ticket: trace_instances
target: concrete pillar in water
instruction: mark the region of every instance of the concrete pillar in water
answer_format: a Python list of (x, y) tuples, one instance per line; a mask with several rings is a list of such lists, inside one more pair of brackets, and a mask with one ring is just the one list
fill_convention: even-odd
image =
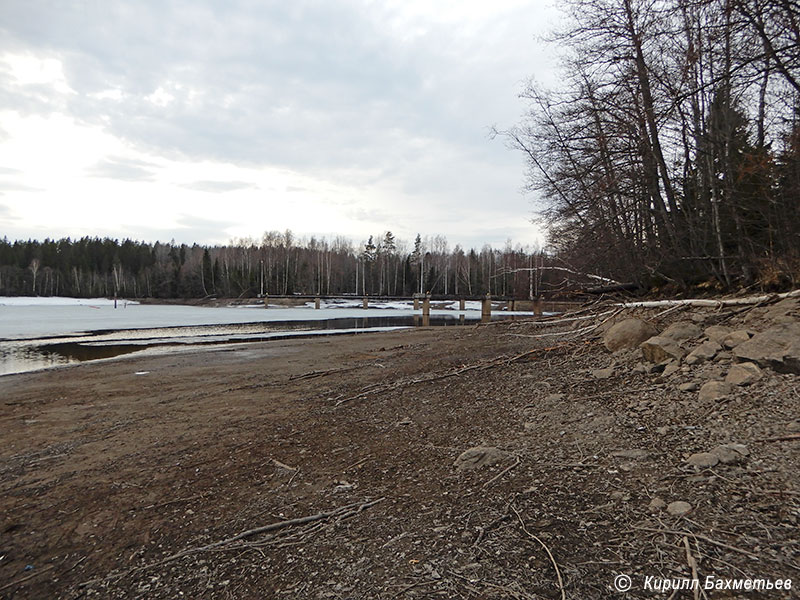
[(516, 311), (516, 301), (515, 299), (511, 299), (508, 304), (510, 312), (511, 311)]
[(460, 325), (464, 325), (465, 323), (465, 316), (466, 315), (463, 314), (459, 315), (459, 323)]
[(482, 302), (482, 317), (487, 316), (491, 316), (492, 309), (491, 296), (488, 292)]
[(413, 301), (413, 308), (414, 310), (418, 310), (420, 309), (419, 298), (416, 296), (414, 296)]
[(430, 312), (430, 303), (431, 297), (430, 293), (427, 293), (423, 301), (422, 310), (423, 317), (424, 316), (428, 316), (429, 318)]
[(464, 311), (466, 302), (463, 298), (459, 300), (459, 309), (460, 311)]
[(536, 296), (533, 301), (533, 311), (535, 316), (542, 316), (543, 314), (542, 301), (541, 296)]
[(314, 302), (315, 304), (314, 308), (316, 309), (320, 309), (321, 301), (322, 300), (318, 297), (316, 297)]
[(263, 298), (263, 302), (265, 310), (267, 307), (268, 309), (268, 302), (269, 298), (268, 294), (265, 294)]
[(365, 296), (363, 299), (363, 309), (368, 309), (368, 298)]

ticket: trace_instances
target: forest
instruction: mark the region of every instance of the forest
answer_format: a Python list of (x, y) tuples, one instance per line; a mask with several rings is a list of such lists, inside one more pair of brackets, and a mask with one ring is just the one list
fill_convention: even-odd
[(795, 0), (565, 0), (566, 24), (549, 39), (560, 51), (559, 87), (551, 90), (532, 80), (521, 94), (529, 109), (520, 125), (495, 132), (524, 154), (527, 163), (526, 186), (536, 197), (542, 221), (549, 231), (549, 251), (582, 270), (602, 271), (614, 278), (647, 287), (660, 284), (682, 291), (697, 285), (723, 289), (789, 287), (800, 281), (800, 4)]
[(519, 125), (493, 132), (526, 158), (525, 187), (535, 201), (535, 215), (548, 236), (547, 247), (536, 252), (508, 243), (503, 250), (451, 248), (442, 236), (400, 243), (387, 231), (355, 247), (348, 239), (297, 239), (290, 231), (265, 233), (261, 240), (235, 240), (223, 247), (95, 239), (0, 242), (0, 294), (152, 297), (157, 298), (244, 297), (268, 294), (357, 294), (405, 296), (420, 292), (475, 296), (486, 293), (527, 298), (547, 291), (574, 287), (574, 273), (593, 274), (581, 282), (684, 292), (698, 288), (718, 290), (789, 288), (800, 284), (800, 4), (795, 0), (564, 0), (565, 23), (549, 40), (562, 56), (557, 88), (551, 90), (532, 80), (521, 94), (528, 111)]
[(208, 246), (93, 238), (29, 241), (0, 240), (0, 295), (154, 298), (201, 298), (214, 297), (241, 298), (290, 294), (410, 296), (415, 293), (430, 292), (438, 296), (479, 296), (488, 292), (494, 295), (527, 298), (537, 295), (547, 286), (561, 286), (575, 279), (568, 267), (561, 268), (557, 279), (543, 277), (538, 267), (545, 259), (543, 253), (512, 246), (510, 241), (502, 251), (485, 246), (479, 251), (465, 250), (458, 245), (451, 249), (442, 235), (424, 239), (418, 234), (412, 245), (400, 241), (389, 231), (358, 246), (341, 236), (331, 241), (324, 239), (300, 239), (288, 230), (266, 232), (260, 240), (241, 239), (224, 246)]

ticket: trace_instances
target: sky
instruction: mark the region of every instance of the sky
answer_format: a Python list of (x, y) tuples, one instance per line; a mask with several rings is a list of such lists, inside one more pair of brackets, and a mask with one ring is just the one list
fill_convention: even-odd
[(260, 239), (265, 231), (291, 229), (297, 237), (345, 236), (357, 242), (389, 230), (399, 239), (439, 235), (467, 247), (541, 243), (541, 233), (532, 222), (532, 198), (523, 194), (524, 158), (490, 135), (490, 127), (507, 128), (519, 122), (526, 108), (518, 96), (529, 77), (548, 85), (555, 62), (550, 48), (537, 39), (557, 25), (558, 13), (547, 0), (320, 0), (316, 1), (200, 0), (0, 0), (0, 236), (11, 240), (92, 236), (214, 244), (245, 237)]

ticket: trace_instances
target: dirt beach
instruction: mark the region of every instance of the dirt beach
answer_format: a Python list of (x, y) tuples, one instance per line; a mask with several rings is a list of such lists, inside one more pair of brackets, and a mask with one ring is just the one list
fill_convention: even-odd
[[(653, 587), (664, 579), (770, 580), (770, 591), (682, 590), (674, 598), (794, 598), (800, 585), (800, 441), (796, 440), (800, 402), (798, 375), (772, 372), (711, 402), (690, 386), (723, 374), (736, 360), (730, 355), (666, 375), (633, 352), (612, 356), (602, 343), (599, 317), (561, 326), (522, 322), (271, 342), (156, 356), (127, 358), (0, 378), (2, 444), (0, 448), (0, 598), (617, 598), (620, 574), (632, 578), (627, 597), (660, 597)], [(739, 309), (642, 312), (659, 331), (676, 319), (692, 319), (702, 327), (735, 325), (751, 315)], [(738, 459), (706, 465), (686, 460), (723, 443), (745, 447)]]

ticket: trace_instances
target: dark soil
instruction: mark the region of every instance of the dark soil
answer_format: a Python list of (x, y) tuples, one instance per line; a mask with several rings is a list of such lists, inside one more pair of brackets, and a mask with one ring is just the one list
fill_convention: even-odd
[[(691, 578), (687, 548), (700, 577), (794, 579), (792, 591), (735, 593), (707, 591), (707, 598), (789, 598), (800, 588), (800, 442), (790, 435), (800, 407), (798, 376), (773, 374), (719, 403), (706, 404), (656, 375), (633, 372), (633, 362), (618, 364), (612, 377), (598, 380), (590, 371), (609, 366), (612, 359), (597, 339), (578, 335), (538, 337), (544, 330), (533, 323), (513, 323), (249, 344), (222, 349), (120, 359), (0, 378), (2, 448), (0, 454), (0, 598), (21, 598), (564, 598), (583, 599), (623, 597), (612, 585), (618, 573), (632, 576), (631, 598), (671, 597), (644, 589), (645, 576)], [(745, 443), (751, 452), (745, 463), (698, 470), (684, 463), (687, 456), (725, 442)], [(458, 472), (455, 458), (474, 445), (500, 448), (506, 457), (493, 466)], [(652, 499), (689, 501), (693, 510), (681, 518), (649, 507)], [(317, 517), (175, 557), (255, 528), (309, 516)], [(693, 591), (680, 591), (675, 598), (694, 598)]]

